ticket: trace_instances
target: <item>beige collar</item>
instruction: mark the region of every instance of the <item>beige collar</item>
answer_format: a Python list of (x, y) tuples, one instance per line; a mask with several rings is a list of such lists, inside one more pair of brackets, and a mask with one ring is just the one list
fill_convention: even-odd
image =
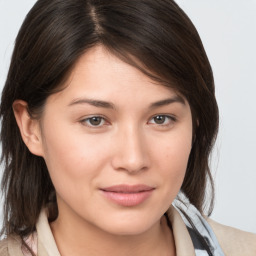
[(39, 219), (37, 223), (36, 228), (38, 236), (38, 255), (43, 256), (61, 256), (59, 252), (52, 233), (50, 228), (48, 220), (46, 208), (43, 210), (42, 210), (39, 216)]
[(174, 206), (171, 206), (168, 211), (168, 216), (172, 225), (173, 234), (175, 242), (176, 252), (176, 256), (195, 256), (195, 252), (193, 244), (191, 238), (184, 222), (178, 211), (176, 210)]
[[(168, 211), (168, 215), (172, 226), (175, 243), (176, 249), (176, 256), (195, 256), (195, 253), (191, 238), (183, 221), (180, 215), (176, 209), (172, 205)], [(38, 222), (36, 226), (38, 237), (38, 252), (40, 256), (61, 256), (59, 252), (52, 233), (48, 222), (47, 215), (44, 209), (40, 214)]]

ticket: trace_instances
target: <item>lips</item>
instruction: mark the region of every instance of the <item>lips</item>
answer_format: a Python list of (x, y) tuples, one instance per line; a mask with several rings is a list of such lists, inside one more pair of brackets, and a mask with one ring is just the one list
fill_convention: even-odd
[(129, 207), (136, 206), (141, 204), (149, 198), (153, 192), (155, 188), (143, 184), (133, 185), (127, 185), (123, 184), (125, 185), (117, 185), (100, 189), (105, 197), (116, 204), (123, 206)]

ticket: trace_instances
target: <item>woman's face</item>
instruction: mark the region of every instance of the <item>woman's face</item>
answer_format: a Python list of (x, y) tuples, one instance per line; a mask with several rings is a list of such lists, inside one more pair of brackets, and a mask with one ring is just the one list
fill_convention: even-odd
[(81, 57), (75, 66), (64, 90), (50, 96), (47, 100), (40, 124), (42, 137), (42, 155), (46, 162), (53, 183), (56, 189), (59, 211), (59, 218), (68, 219), (70, 223), (78, 223), (95, 227), (112, 234), (138, 234), (148, 230), (159, 223), (161, 217), (171, 204), (179, 191), (184, 178), (192, 140), (192, 121), (190, 108), (187, 101), (178, 96), (175, 92), (161, 85), (157, 85), (141, 72), (112, 55), (98, 45), (90, 50)]

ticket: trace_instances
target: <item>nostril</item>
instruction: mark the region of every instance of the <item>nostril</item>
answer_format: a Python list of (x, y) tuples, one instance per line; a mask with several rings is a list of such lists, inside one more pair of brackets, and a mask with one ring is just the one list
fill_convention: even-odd
[(130, 173), (136, 173), (144, 171), (148, 169), (149, 165), (149, 164), (145, 156), (141, 156), (136, 158), (128, 158), (127, 156), (123, 155), (118, 155), (120, 156), (115, 156), (112, 162), (113, 167), (117, 170), (121, 170), (126, 171)]

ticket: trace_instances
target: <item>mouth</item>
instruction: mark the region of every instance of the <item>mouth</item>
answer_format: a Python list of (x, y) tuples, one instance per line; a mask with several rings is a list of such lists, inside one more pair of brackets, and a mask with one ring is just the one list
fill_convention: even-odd
[(155, 189), (154, 187), (149, 186), (141, 184), (135, 185), (129, 185), (124, 184), (120, 185), (117, 185), (100, 189), (105, 197), (116, 204), (120, 205), (121, 206), (130, 207), (140, 205), (150, 197)]

